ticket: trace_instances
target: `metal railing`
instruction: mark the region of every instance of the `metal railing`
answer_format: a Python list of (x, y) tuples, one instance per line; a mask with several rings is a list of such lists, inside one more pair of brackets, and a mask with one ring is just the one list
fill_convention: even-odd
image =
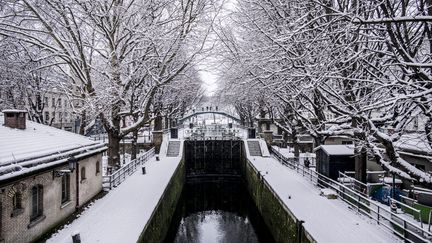
[[(94, 135), (88, 136), (88, 138), (94, 141), (97, 141), (108, 142), (108, 135), (106, 134), (98, 134)], [(139, 135), (137, 139), (138, 142), (149, 143), (153, 142), (152, 141), (152, 136), (150, 135)], [(126, 143), (130, 143), (132, 142), (132, 138), (126, 138), (128, 137), (124, 138), (119, 142), (122, 144)]]
[(388, 206), (383, 205), (370, 199), (364, 195), (340, 183), (306, 167), (295, 161), (295, 159), (291, 159), (286, 158), (275, 149), (271, 147), (271, 151), (280, 162), (292, 169), (311, 181), (315, 185), (320, 187), (332, 189), (338, 193), (339, 198), (363, 214), (366, 215), (387, 229), (401, 238), (406, 242), (431, 242), (432, 234), (429, 230), (423, 228), (420, 222), (413, 222), (404, 218), (395, 211), (391, 210)]
[(116, 187), (120, 184), (130, 175), (136, 171), (138, 167), (142, 165), (155, 155), (155, 150), (156, 149), (152, 148), (141, 156), (132, 161), (126, 165), (122, 167), (110, 175), (103, 176), (103, 187), (105, 190), (110, 189), (114, 188), (112, 187)]
[(214, 140), (230, 138), (230, 137), (237, 138), (242, 137), (242, 132), (240, 128), (196, 128), (192, 129), (184, 129), (184, 134), (186, 138), (191, 138), (201, 140), (213, 139)]
[(368, 185), (358, 180), (357, 180), (351, 176), (347, 175), (350, 174), (352, 174), (352, 172), (348, 172), (342, 173), (344, 172), (339, 171), (339, 177), (338, 181), (342, 184), (349, 187), (350, 188), (357, 192), (362, 194), (366, 196), (369, 196), (369, 189)]

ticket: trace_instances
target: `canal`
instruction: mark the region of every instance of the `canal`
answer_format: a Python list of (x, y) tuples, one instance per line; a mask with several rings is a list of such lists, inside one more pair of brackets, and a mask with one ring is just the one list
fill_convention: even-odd
[(205, 243), (219, 242), (230, 243), (256, 243), (261, 242), (270, 243), (275, 242), (247, 191), (241, 178), (226, 178), (215, 180), (210, 178), (190, 179), (186, 181), (167, 235), (165, 239), (165, 243), (196, 243), (200, 242)]

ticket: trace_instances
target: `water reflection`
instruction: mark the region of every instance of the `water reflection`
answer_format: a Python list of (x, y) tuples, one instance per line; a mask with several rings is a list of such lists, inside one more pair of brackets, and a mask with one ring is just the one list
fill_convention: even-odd
[(186, 243), (200, 242), (205, 243), (219, 242), (234, 243), (246, 242), (244, 243), (274, 242), (242, 183), (238, 180), (219, 182), (203, 181), (186, 184), (167, 237), (165, 242)]

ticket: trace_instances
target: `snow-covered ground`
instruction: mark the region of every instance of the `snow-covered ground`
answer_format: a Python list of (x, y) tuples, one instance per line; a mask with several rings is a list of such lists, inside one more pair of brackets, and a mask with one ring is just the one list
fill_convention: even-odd
[[(320, 190), (294, 171), (283, 165), (273, 158), (267, 158), (255, 156), (248, 156), (249, 159), (259, 172), (260, 171), (264, 178), (298, 219), (305, 221), (304, 227), (314, 238), (318, 242), (344, 243), (348, 242), (352, 243), (377, 242), (403, 242), (399, 238), (393, 235), (383, 227), (376, 224), (373, 220), (366, 217), (349, 208), (347, 204), (338, 199), (332, 200), (320, 195)], [(248, 147), (246, 146), (247, 154), (249, 155)]]
[(402, 149), (414, 151), (415, 152), (426, 153), (430, 155), (432, 154), (432, 149), (429, 144), (425, 134), (422, 134), (415, 133), (411, 134), (406, 134), (402, 135), (400, 139), (395, 143), (396, 146)]
[(161, 161), (156, 161), (154, 157), (145, 164), (147, 174), (142, 175), (141, 170), (138, 170), (115, 189), (111, 190), (106, 196), (97, 201), (78, 218), (61, 230), (52, 236), (47, 242), (59, 243), (64, 242), (72, 242), (72, 234), (79, 231), (82, 242), (100, 242), (107, 243), (111, 242), (115, 243), (120, 242), (136, 242), (145, 226), (163, 193), (180, 161), (182, 155), (173, 158), (161, 157)]

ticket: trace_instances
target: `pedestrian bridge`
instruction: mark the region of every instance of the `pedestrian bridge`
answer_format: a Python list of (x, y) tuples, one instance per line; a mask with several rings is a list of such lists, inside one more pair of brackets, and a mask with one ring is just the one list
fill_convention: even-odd
[(239, 123), (240, 123), (240, 118), (237, 117), (227, 113), (223, 111), (197, 111), (199, 112), (195, 112), (191, 114), (190, 114), (178, 119), (178, 122), (181, 124), (185, 121), (193, 117), (206, 114), (215, 114), (224, 116), (233, 120)]

